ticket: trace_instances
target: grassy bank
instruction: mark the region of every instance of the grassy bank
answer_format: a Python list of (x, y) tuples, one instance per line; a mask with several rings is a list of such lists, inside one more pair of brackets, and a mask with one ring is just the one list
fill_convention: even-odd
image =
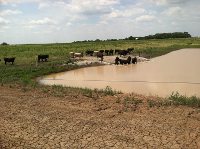
[[(134, 49), (133, 53), (143, 53), (147, 54), (151, 58), (165, 54), (178, 49), (187, 48), (200, 48), (200, 38), (185, 38), (183, 39), (173, 39), (151, 40), (143, 40), (117, 41), (97, 42), (67, 43), (45, 44), (36, 44), (16, 45), (12, 45), (0, 46), (0, 59), (2, 60), (0, 63), (0, 81), (1, 85), (6, 84), (11, 84), (16, 83), (22, 85), (24, 91), (28, 90), (27, 86), (35, 88), (40, 85), (36, 82), (31, 80), (34, 78), (52, 73), (55, 73), (80, 68), (80, 66), (76, 65), (67, 65), (70, 63), (74, 63), (75, 60), (70, 59), (69, 52), (84, 52), (88, 50), (96, 50), (119, 49), (125, 49), (133, 47)], [(49, 56), (48, 62), (37, 62), (37, 55), (41, 54), (48, 54)], [(9, 62), (5, 66), (3, 59), (5, 57), (17, 57), (13, 66)], [(121, 92), (112, 91), (109, 87), (103, 91), (98, 91), (98, 93), (107, 94), (106, 91), (113, 95)], [(95, 90), (82, 89), (84, 94), (88, 94), (88, 96), (91, 96), (91, 92), (95, 92)], [(188, 43), (193, 43), (189, 46)], [(175, 101), (173, 104), (176, 105)], [(45, 91), (45, 86), (43, 90)], [(164, 105), (163, 103), (160, 105)], [(200, 105), (198, 102), (198, 106)]]

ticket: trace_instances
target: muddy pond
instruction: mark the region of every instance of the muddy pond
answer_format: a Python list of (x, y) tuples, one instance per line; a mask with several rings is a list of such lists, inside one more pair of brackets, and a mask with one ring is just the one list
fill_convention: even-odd
[(149, 61), (141, 62), (137, 64), (125, 65), (107, 65), (95, 67), (88, 67), (70, 71), (55, 74), (47, 76), (41, 79), (40, 82), (47, 85), (54, 85), (52, 84), (67, 86), (80, 87), (85, 88), (85, 87), (93, 89), (96, 88), (101, 89), (105, 89), (108, 85), (114, 90), (118, 91), (120, 90), (125, 93), (132, 93), (132, 92), (140, 94), (157, 96), (162, 97), (166, 97), (170, 96), (173, 92), (177, 92), (182, 95), (190, 96), (195, 95), (200, 98), (200, 49), (196, 48), (194, 49), (183, 49), (175, 51), (159, 57), (154, 58)]

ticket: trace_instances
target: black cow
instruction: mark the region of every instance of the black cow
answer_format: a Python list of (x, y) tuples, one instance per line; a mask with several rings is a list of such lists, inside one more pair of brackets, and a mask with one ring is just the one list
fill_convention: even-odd
[(120, 54), (120, 58), (122, 54), (124, 57), (127, 55), (128, 51), (126, 50), (120, 50), (118, 53)]
[(115, 54), (118, 53), (119, 54), (120, 49), (115, 49)]
[(109, 51), (110, 50), (105, 50), (105, 52), (108, 56)]
[(135, 64), (136, 63), (137, 65), (137, 58), (135, 57), (136, 58), (132, 58), (132, 63)]
[(1, 58), (0, 60), (1, 62)]
[(49, 58), (49, 55), (38, 55), (38, 61), (39, 63), (41, 58), (43, 62), (43, 60), (44, 58), (47, 63), (47, 58)]
[(120, 57), (116, 57), (115, 61), (115, 65), (116, 63), (118, 66), (118, 62), (121, 62), (119, 63), (123, 65), (124, 64), (130, 64), (131, 60), (131, 59), (130, 55), (127, 59), (128, 60), (123, 60), (118, 58)]
[(119, 59), (118, 55), (115, 60), (115, 65), (116, 65), (120, 64), (118, 63), (120, 59)]
[(108, 53), (113, 55), (114, 50), (110, 49), (109, 51), (110, 52)]
[(130, 64), (131, 61), (131, 57), (130, 56), (126, 59), (128, 60), (124, 60), (120, 59), (119, 58), (120, 64), (124, 65), (122, 64)]
[(99, 50), (100, 53), (104, 53), (104, 50)]
[(129, 48), (127, 49), (128, 53), (129, 53), (135, 49), (133, 48)]
[(12, 62), (12, 66), (13, 64), (13, 63), (16, 57), (12, 57), (14, 58), (4, 58), (5, 64), (7, 63), (5, 62)]
[(88, 55), (92, 56), (94, 52), (95, 51), (86, 51), (86, 55)]
[(101, 53), (97, 53), (97, 60), (100, 56), (101, 60), (102, 63), (103, 60), (103, 54)]

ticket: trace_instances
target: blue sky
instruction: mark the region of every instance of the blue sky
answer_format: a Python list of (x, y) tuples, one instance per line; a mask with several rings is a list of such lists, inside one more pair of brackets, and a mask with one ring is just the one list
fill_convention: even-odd
[(200, 36), (200, 0), (0, 0), (0, 43), (5, 42), (9, 44), (22, 44), (45, 43), (67, 43), (75, 41), (92, 40), (99, 39), (103, 40), (110, 39), (123, 39), (130, 36), (144, 36), (158, 33), (179, 32), (189, 32), (193, 37)]

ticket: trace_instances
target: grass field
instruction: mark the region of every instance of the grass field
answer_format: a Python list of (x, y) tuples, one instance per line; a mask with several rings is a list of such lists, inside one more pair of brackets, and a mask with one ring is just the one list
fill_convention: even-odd
[[(71, 43), (67, 43), (45, 44), (32, 44), (16, 45), (0, 46), (0, 59), (4, 60), (2, 59), (5, 57), (16, 57), (16, 59), (14, 65), (6, 65), (6, 67), (2, 60), (1, 64), (0, 62), (0, 67), (3, 68), (12, 68), (28, 66), (35, 66), (36, 60), (37, 55), (47, 54), (51, 57), (48, 60), (51, 62), (61, 61), (65, 61), (69, 60), (69, 52), (84, 52), (88, 50), (98, 50), (121, 49), (126, 49), (132, 47), (136, 50), (132, 51), (135, 53), (141, 52), (145, 53), (150, 54), (151, 57), (153, 57), (164, 54), (177, 49), (195, 47), (195, 48), (200, 47), (200, 38), (185, 38), (183, 39), (172, 39), (150, 40), (131, 40), (117, 41), (97, 42), (93, 42)], [(192, 43), (192, 45), (188, 45), (187, 43)], [(42, 66), (42, 63), (38, 64)]]
[[(95, 42), (68, 43), (43, 44), (35, 44), (13, 45), (0, 45), (0, 60), (1, 58), (0, 67), (0, 81), (1, 85), (5, 84), (9, 84), (16, 83), (24, 86), (24, 91), (28, 90), (27, 86), (35, 87), (39, 86), (37, 82), (30, 80), (40, 76), (74, 69), (79, 68), (79, 65), (62, 65), (64, 64), (73, 63), (74, 60), (69, 58), (69, 52), (84, 52), (88, 50), (100, 50), (119, 49), (123, 50), (129, 48), (134, 48), (134, 52), (133, 50), (132, 53), (139, 53), (139, 52), (148, 54), (151, 58), (165, 54), (178, 49), (187, 48), (200, 48), (200, 38), (186, 38), (182, 39), (171, 39), (149, 40), (129, 40), (117, 41)], [(41, 54), (49, 55), (48, 62), (42, 62), (38, 63), (36, 68), (37, 55), (43, 55)], [(14, 64), (15, 65), (11, 65), (11, 63), (4, 64), (3, 57), (16, 57)], [(193, 43), (189, 46), (188, 43)]]

